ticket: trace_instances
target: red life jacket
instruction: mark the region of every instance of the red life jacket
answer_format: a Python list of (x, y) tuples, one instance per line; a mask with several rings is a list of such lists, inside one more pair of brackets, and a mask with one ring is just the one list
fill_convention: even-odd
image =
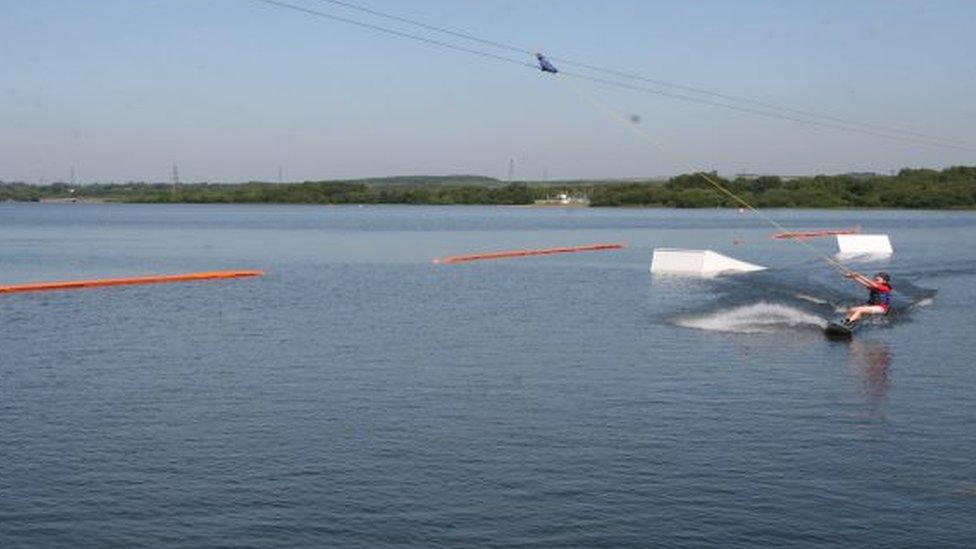
[(885, 283), (874, 283), (874, 285), (870, 290), (870, 294), (868, 304), (873, 305), (881, 306), (887, 314), (890, 304), (891, 285)]

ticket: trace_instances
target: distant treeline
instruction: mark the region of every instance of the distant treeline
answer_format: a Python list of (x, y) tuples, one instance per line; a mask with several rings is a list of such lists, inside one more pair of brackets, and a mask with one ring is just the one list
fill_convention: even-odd
[[(954, 209), (976, 208), (976, 167), (953, 167), (941, 171), (918, 169), (904, 169), (894, 176), (870, 175), (840, 175), (793, 178), (785, 179), (774, 175), (730, 180), (708, 174), (722, 185), (756, 207), (765, 208), (791, 207), (806, 208), (879, 208)], [(738, 203), (730, 197), (720, 193), (700, 174), (689, 174), (675, 177), (660, 185), (634, 184), (617, 184), (595, 187), (590, 194), (592, 206), (655, 206), (685, 208), (718, 207), (739, 207)]]
[[(700, 174), (685, 174), (663, 181), (623, 182), (615, 181), (577, 181), (553, 183), (531, 182), (505, 183), (489, 178), (471, 176), (386, 178), (351, 181), (310, 181), (301, 183), (189, 184), (180, 185), (140, 183), (81, 185), (72, 194), (70, 185), (62, 183), (40, 186), (18, 183), (0, 183), (0, 200), (30, 201), (71, 199), (139, 203), (273, 203), (296, 204), (447, 204), (526, 205), (561, 192), (588, 196), (592, 206), (674, 207), (678, 208), (739, 207), (734, 200), (720, 193)], [(712, 178), (756, 207), (976, 209), (976, 167), (953, 167), (944, 170), (906, 169), (893, 176), (863, 174), (785, 178), (775, 176), (741, 177), (729, 180), (710, 173)]]

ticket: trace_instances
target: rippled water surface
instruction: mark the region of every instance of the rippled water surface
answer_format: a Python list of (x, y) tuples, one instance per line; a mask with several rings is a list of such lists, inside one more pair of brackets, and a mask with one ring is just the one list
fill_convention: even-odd
[[(727, 211), (386, 207), (182, 206), (0, 204), (0, 284), (235, 268), (264, 269), (261, 279), (0, 295), (0, 547), (593, 546), (753, 547), (759, 545), (971, 547), (976, 535), (976, 370), (975, 366), (976, 213), (772, 211), (777, 220), (797, 229), (862, 225), (865, 231), (890, 233), (896, 252), (890, 260), (852, 265), (865, 271), (889, 270), (898, 293), (898, 315), (866, 326), (849, 343), (824, 340), (820, 326), (865, 293), (832, 272), (800, 246), (770, 239), (771, 230), (756, 218)], [(763, 273), (706, 280), (652, 277), (647, 271), (654, 246), (709, 248), (772, 268)], [(431, 264), (435, 257), (480, 251), (596, 243), (626, 242), (627, 250), (450, 265)], [(834, 253), (832, 241), (814, 241), (819, 250)]]

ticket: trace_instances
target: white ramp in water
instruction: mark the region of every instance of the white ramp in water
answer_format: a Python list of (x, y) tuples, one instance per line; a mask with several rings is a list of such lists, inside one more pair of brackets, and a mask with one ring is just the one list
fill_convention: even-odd
[(839, 252), (841, 256), (856, 256), (860, 255), (877, 256), (888, 256), (893, 254), (893, 250), (888, 234), (850, 234), (848, 235), (836, 235)]
[(704, 250), (669, 248), (654, 248), (650, 272), (656, 274), (713, 276), (722, 273), (737, 273), (764, 270), (766, 267), (742, 261), (708, 250)]

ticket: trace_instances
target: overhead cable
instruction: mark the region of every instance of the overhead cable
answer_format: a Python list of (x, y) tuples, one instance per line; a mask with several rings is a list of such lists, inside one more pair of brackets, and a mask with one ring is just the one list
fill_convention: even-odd
[[(971, 151), (976, 150), (959, 142), (934, 136), (871, 124), (850, 121), (835, 117), (778, 106), (768, 103), (648, 78), (638, 75), (550, 56), (555, 61), (633, 80), (639, 80), (703, 95), (724, 99), (720, 101), (587, 74), (561, 71), (563, 75), (614, 87), (727, 109), (744, 113), (785, 120), (807, 125), (932, 146)], [(254, 0), (262, 3), (320, 18), (336, 21), (387, 34), (457, 51), (538, 70), (538, 65), (527, 61), (371, 23), (309, 8), (279, 0)], [(479, 37), (466, 33), (367, 8), (342, 0), (317, 0), (321, 2), (336, 5), (474, 42), (522, 54), (534, 54), (529, 50)], [(743, 103), (750, 106), (738, 105), (734, 102)]]
[[(556, 56), (548, 55), (549, 59), (560, 64), (572, 66), (592, 71), (720, 99), (733, 102), (820, 120), (851, 127), (856, 127), (924, 139), (931, 144), (955, 145), (970, 150), (963, 141), (879, 124), (852, 120), (812, 111), (785, 106), (746, 97), (718, 92), (704, 88), (671, 82), (664, 80)], [(371, 15), (411, 25), (430, 31), (517, 53), (532, 55), (533, 51), (510, 44), (484, 38), (454, 29), (433, 25), (409, 18), (370, 8), (343, 0), (317, 0), (321, 2), (339, 6)], [(687, 98), (676, 94), (675, 98)]]

